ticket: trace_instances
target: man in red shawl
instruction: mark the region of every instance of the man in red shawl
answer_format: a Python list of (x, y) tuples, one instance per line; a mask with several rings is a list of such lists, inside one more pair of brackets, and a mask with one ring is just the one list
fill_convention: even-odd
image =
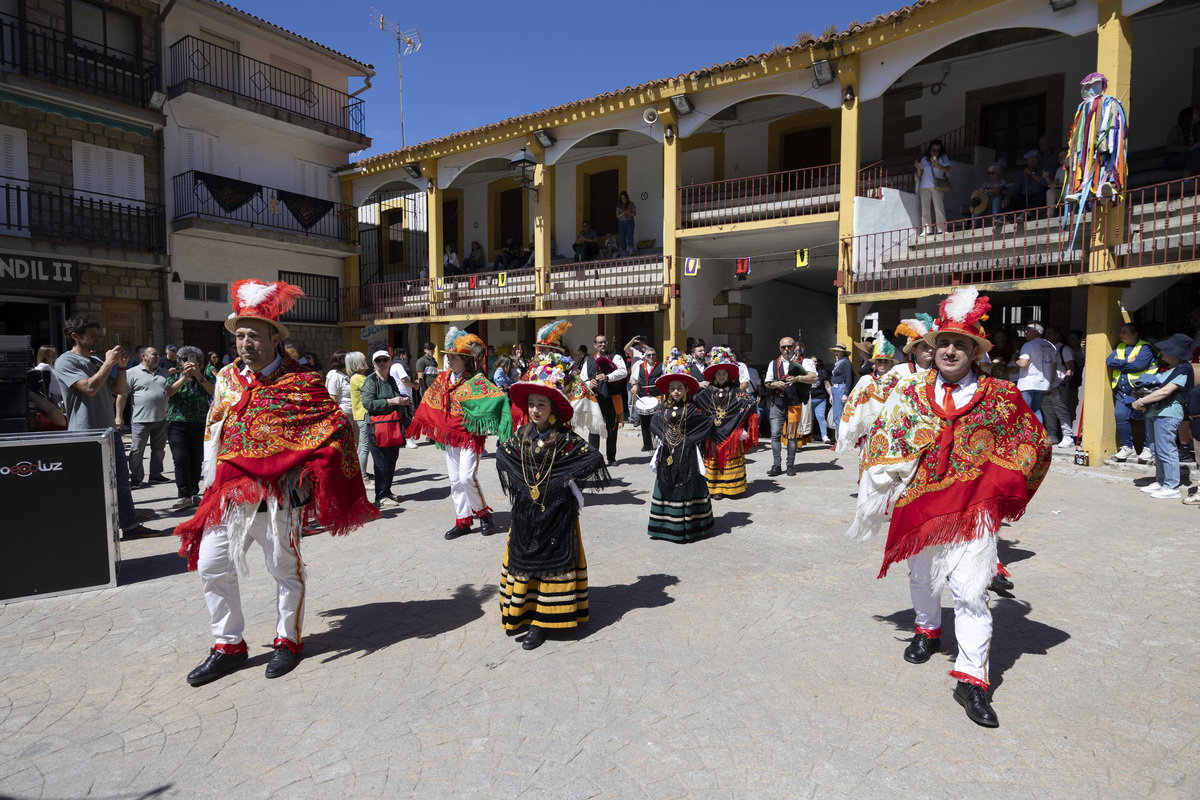
[(881, 578), (893, 563), (907, 558), (910, 571), (910, 592), (916, 615), (916, 633), (903, 655), (909, 663), (923, 663), (941, 648), (941, 590), (948, 581), (955, 605), (955, 632), (959, 650), (951, 676), (959, 680), (953, 695), (974, 723), (992, 728), (1000, 724), (988, 698), (988, 654), (993, 630), (987, 588), (998, 570), (996, 535), (1003, 521), (1019, 520), (1048, 470), (1052, 449), (1046, 433), (1012, 383), (975, 373), (974, 365), (990, 346), (981, 324), (991, 304), (972, 287), (959, 288), (941, 304), (940, 315), (924, 338), (934, 349), (934, 368), (899, 384), (889, 395), (868, 438), (863, 459), (856, 516), (848, 534), (866, 539), (890, 519)]
[[(207, 488), (195, 515), (175, 529), (190, 570), (199, 570), (215, 643), (207, 659), (187, 676), (188, 684), (198, 687), (230, 673), (249, 658), (237, 576), (247, 572), (246, 553), (253, 540), (262, 547), (267, 569), (277, 583), (277, 623), (274, 653), (266, 668), (267, 679), (290, 673), (301, 658), (306, 569), (300, 555), (301, 529), (310, 509), (331, 534), (341, 535), (380, 515), (366, 496), (348, 422), (323, 385), (322, 378), (283, 354), (281, 343), (290, 333), (278, 320), (304, 293), (297, 287), (281, 282), (242, 280), (231, 285), (234, 312), (224, 325), (234, 336), (239, 357), (218, 373), (205, 435), (204, 484)], [(260, 511), (267, 521), (254, 524)]]

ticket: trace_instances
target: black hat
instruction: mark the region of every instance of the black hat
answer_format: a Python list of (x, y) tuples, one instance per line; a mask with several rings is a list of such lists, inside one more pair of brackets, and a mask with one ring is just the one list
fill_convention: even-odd
[(1162, 353), (1173, 356), (1183, 362), (1187, 362), (1191, 360), (1193, 352), (1193, 339), (1185, 334), (1178, 333), (1165, 340), (1159, 341), (1155, 345)]

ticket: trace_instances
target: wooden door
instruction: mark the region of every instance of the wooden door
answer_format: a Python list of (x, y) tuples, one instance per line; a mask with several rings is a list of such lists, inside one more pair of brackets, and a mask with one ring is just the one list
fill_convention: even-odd
[(784, 135), (781, 144), (780, 172), (827, 165), (832, 162), (832, 128), (827, 126), (790, 132)]
[(499, 196), (500, 210), (500, 230), (493, 232), (493, 244), (491, 254), (494, 258), (503, 248), (506, 237), (512, 236), (515, 244), (519, 247), (526, 245), (523, 212), (525, 200), (524, 193), (519, 187), (503, 191)]
[(598, 235), (598, 242), (601, 246), (607, 235), (617, 233), (616, 208), (619, 192), (619, 170), (613, 169), (591, 175), (588, 188), (589, 208), (585, 213), (590, 214), (587, 218)]
[(150, 343), (150, 335), (146, 325), (146, 314), (144, 302), (135, 300), (101, 299), (101, 322), (104, 332), (102, 347), (107, 350), (116, 344), (116, 335), (120, 334), (120, 344), (132, 353), (141, 345)]
[(224, 342), (225, 329), (222, 322), (184, 320), (182, 324), (182, 341), (174, 343), (183, 346), (196, 346), (206, 353), (212, 351), (223, 357), (226, 353), (227, 346)]

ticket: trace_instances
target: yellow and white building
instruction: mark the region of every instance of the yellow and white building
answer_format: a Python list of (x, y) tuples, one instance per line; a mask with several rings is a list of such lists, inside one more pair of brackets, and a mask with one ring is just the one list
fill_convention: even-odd
[[(692, 336), (737, 348), (765, 364), (779, 336), (801, 334), (810, 351), (862, 337), (864, 326), (888, 329), (915, 310), (931, 311), (952, 286), (972, 282), (993, 299), (991, 326), (1019, 326), (1032, 318), (1085, 332), (1088, 357), (1083, 443), (1097, 462), (1117, 448), (1105, 364), (1122, 319), (1161, 322), (1169, 333), (1183, 329), (1200, 283), (1196, 183), (1161, 169), (1162, 147), (1180, 109), (1200, 98), (1200, 3), (1190, 0), (924, 0), (842, 33), (517, 117), (359, 161), (339, 171), (344, 204), (360, 207), (360, 255), (348, 259), (342, 317), (347, 347), (381, 339), (413, 346), (427, 334), (436, 341), (446, 325), (470, 326), (498, 347), (531, 338), (537, 320), (573, 316), (570, 345), (586, 344), (601, 330), (619, 345), (639, 332), (668, 348)], [(1123, 101), (1130, 124), (1131, 188), (1120, 205), (1090, 215), (1074, 245), (1058, 219), (969, 229), (960, 223), (970, 194), (997, 159), (1016, 177), (1022, 155), (1043, 137), (1062, 145), (1079, 102), (1079, 80), (1095, 70), (1108, 76), (1108, 92)], [(933, 137), (944, 140), (952, 160), (948, 232), (918, 240), (919, 208), (913, 189), (913, 158)], [(606, 234), (622, 189), (637, 203), (637, 257), (575, 263), (571, 246), (585, 218)], [(445, 277), (442, 248), (449, 243), (461, 258), (479, 240), (490, 264), (507, 234), (535, 248), (529, 267)], [(749, 258), (749, 276), (734, 275), (739, 258)], [(525, 188), (511, 165), (525, 159)]]

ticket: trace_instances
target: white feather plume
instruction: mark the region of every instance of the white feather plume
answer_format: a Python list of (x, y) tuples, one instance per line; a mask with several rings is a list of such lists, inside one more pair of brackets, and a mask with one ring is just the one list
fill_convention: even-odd
[(965, 321), (967, 315), (974, 309), (978, 295), (978, 290), (973, 286), (957, 288), (946, 301), (945, 313), (948, 318), (960, 323)]
[(267, 300), (276, 289), (274, 284), (264, 284), (256, 282), (242, 284), (238, 290), (238, 298), (242, 307), (257, 307)]

